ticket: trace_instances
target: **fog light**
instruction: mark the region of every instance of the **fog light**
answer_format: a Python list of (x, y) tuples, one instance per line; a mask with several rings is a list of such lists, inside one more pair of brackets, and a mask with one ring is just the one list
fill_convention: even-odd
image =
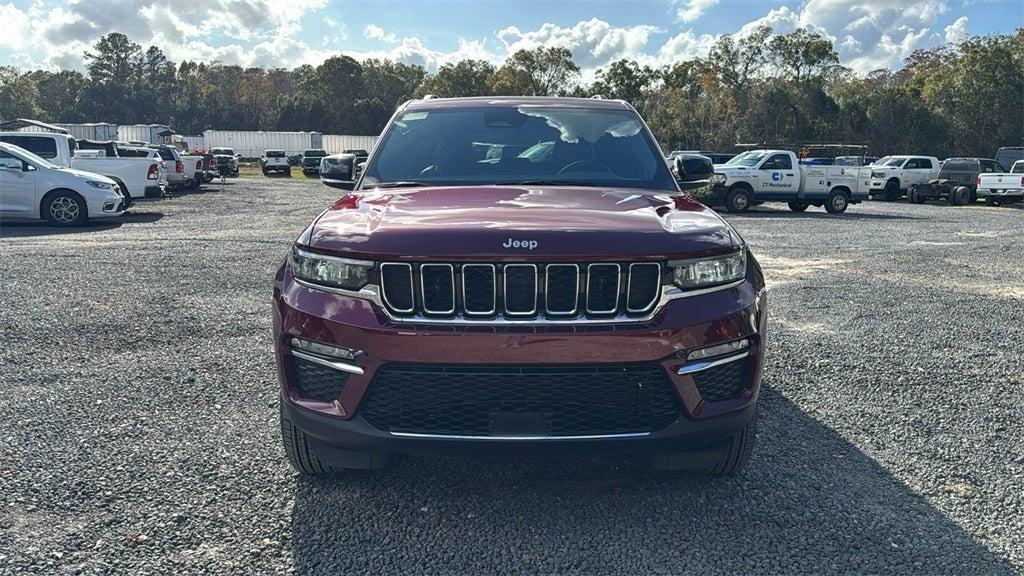
[(320, 356), (350, 360), (354, 360), (359, 356), (364, 355), (363, 351), (355, 349), (325, 344), (298, 338), (290, 338), (290, 346), (295, 349)]
[(748, 338), (704, 348), (698, 349), (691, 352), (687, 355), (687, 360), (698, 360), (706, 358), (715, 357), (737, 352), (748, 349), (750, 344)]

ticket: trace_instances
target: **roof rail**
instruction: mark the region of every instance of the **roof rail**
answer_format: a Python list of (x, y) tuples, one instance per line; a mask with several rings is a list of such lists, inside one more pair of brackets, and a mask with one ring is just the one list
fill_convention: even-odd
[(436, 98), (435, 95), (431, 94), (426, 94), (420, 99), (425, 100), (430, 100)]
[(602, 100), (606, 98), (603, 95), (599, 94), (595, 94), (588, 97), (591, 99), (595, 99)]

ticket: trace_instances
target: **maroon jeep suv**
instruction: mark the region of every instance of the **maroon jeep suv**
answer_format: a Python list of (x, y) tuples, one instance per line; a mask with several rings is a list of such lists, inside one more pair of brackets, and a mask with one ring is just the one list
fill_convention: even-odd
[(281, 390), (281, 423), (284, 446), (290, 462), (302, 473), (323, 473), (339, 469), (383, 467), (395, 454), (425, 453), (502, 455), (645, 454), (658, 469), (700, 469), (715, 474), (733, 473), (748, 461), (754, 444), (766, 322), (766, 292), (760, 267), (737, 232), (714, 212), (681, 193), (654, 138), (637, 112), (623, 101), (565, 98), (490, 97), (416, 100), (402, 105), (389, 123), (352, 190), (319, 215), (298, 238), (278, 272), (274, 288), (274, 340)]

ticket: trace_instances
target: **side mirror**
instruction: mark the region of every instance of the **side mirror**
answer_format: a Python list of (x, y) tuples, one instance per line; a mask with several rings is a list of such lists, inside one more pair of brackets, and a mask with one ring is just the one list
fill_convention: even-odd
[(322, 182), (327, 186), (333, 188), (346, 190), (350, 191), (354, 190), (356, 182), (354, 181), (338, 181)]
[(682, 158), (677, 156), (674, 160), (674, 164), (676, 175), (676, 180), (683, 180), (686, 174), (684, 167), (684, 162)]

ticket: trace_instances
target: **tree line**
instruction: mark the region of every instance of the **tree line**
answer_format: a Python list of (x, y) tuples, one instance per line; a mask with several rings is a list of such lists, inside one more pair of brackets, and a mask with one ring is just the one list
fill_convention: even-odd
[(200, 134), (204, 129), (249, 130), (298, 130), (348, 134), (378, 134), (399, 103), (428, 93), (440, 97), (491, 95), (598, 95), (630, 101), (641, 113), (666, 148), (731, 151), (737, 142), (842, 143), (867, 144), (873, 153), (919, 153), (945, 157), (959, 154), (990, 155), (1001, 145), (1024, 145), (1024, 27), (1015, 33), (970, 37), (962, 42), (914, 52), (899, 70), (881, 69), (862, 76), (842, 66), (831, 40), (803, 29), (779, 36), (766, 25), (743, 37), (721, 36), (706, 56), (655, 68), (625, 58), (597, 71), (592, 82), (584, 82), (570, 50), (554, 46), (519, 51), (497, 66), (482, 60), (465, 60), (444, 65), (431, 75), (421, 66), (376, 59), (360, 61), (344, 55), (330, 57), (317, 66), (305, 65), (292, 69), (245, 68), (221, 63), (171, 62), (158, 46), (144, 48), (118, 32), (104, 36), (85, 54), (86, 72), (35, 70), (25, 72), (0, 66), (0, 119), (26, 117), (61, 123), (94, 122), (168, 124), (181, 134)]

